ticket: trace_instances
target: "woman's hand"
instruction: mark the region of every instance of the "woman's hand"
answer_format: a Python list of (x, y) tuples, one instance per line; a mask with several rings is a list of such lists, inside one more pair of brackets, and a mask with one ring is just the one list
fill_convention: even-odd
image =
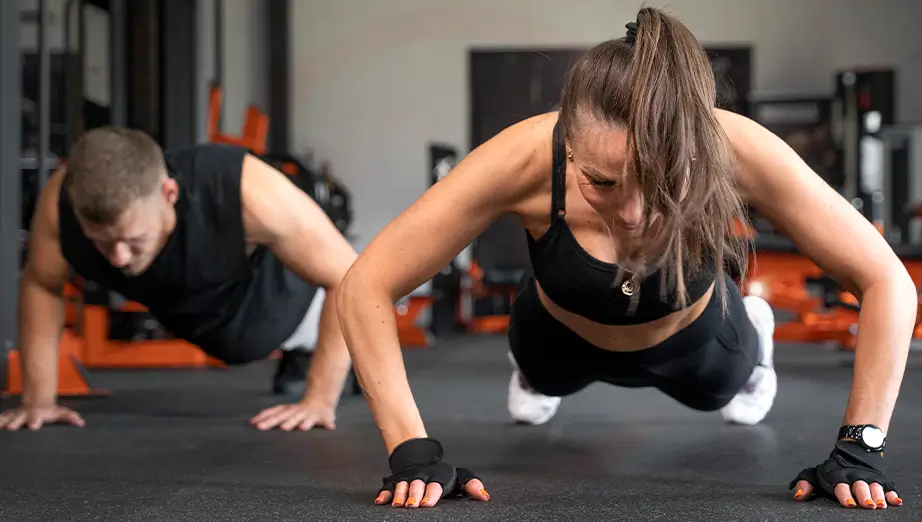
[(441, 498), (448, 496), (467, 496), (480, 501), (488, 501), (490, 497), (480, 479), (471, 471), (465, 468), (457, 468), (442, 460), (443, 448), (439, 442), (430, 438), (419, 438), (408, 440), (397, 446), (390, 456), (390, 467), (393, 474), (383, 480), (383, 485), (374, 504), (381, 505), (389, 503), (394, 507), (414, 508), (435, 506)]
[(844, 507), (850, 508), (861, 507), (867, 509), (885, 509), (889, 506), (902, 506), (902, 501), (895, 490), (895, 485), (885, 474), (883, 467), (883, 454), (879, 452), (869, 452), (857, 441), (840, 440), (826, 461), (818, 466), (804, 469), (790, 484), (790, 489), (795, 489), (794, 499), (798, 501), (808, 501), (814, 494), (836, 500)]

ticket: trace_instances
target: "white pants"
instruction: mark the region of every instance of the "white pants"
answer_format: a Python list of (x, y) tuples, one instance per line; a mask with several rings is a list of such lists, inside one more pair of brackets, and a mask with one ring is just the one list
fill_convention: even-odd
[(318, 340), (320, 319), (325, 299), (325, 292), (323, 288), (319, 288), (305, 316), (302, 321), (292, 334), (282, 345), (281, 349), (287, 351), (299, 349), (306, 351), (313, 351)]

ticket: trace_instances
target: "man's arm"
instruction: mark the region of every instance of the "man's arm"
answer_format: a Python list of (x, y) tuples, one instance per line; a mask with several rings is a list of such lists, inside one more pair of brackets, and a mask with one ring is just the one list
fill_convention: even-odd
[(336, 290), (357, 255), (355, 251), (318, 204), (291, 182), (286, 176), (254, 156), (248, 155), (244, 161), (242, 176), (242, 193), (244, 220), (248, 241), (269, 247), (278, 258), (304, 279), (326, 289), (326, 296), (321, 315), (317, 344), (309, 371), (307, 391), (304, 400), (335, 408), (341, 395), (350, 367), (350, 357), (337, 317)]
[(21, 276), (19, 300), (20, 310), (20, 325), (19, 348), (22, 365), (24, 384), (22, 399), (23, 406), (27, 408), (52, 407), (56, 402), (58, 371), (58, 351), (61, 332), (63, 328), (65, 303), (63, 293), (69, 274), (69, 268), (61, 252), (58, 230), (58, 196), (63, 176), (63, 168), (53, 175), (41, 192), (30, 229), (27, 260)]
[(721, 113), (721, 119), (735, 149), (740, 164), (739, 181), (743, 194), (754, 207), (795, 243), (798, 249), (861, 300), (852, 391), (844, 419), (845, 424), (873, 424), (887, 431), (903, 377), (916, 316), (918, 301), (915, 285), (902, 262), (872, 224), (807, 166), (805, 162), (782, 140), (751, 120), (728, 113)]

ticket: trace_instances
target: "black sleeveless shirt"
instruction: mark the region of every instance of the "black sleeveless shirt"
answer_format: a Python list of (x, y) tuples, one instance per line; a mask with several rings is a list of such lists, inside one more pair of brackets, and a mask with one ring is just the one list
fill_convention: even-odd
[(64, 257), (77, 274), (144, 306), (171, 333), (198, 346), (207, 353), (229, 363), (253, 361), (253, 353), (269, 354), (286, 340), (302, 321), (314, 296), (315, 288), (284, 265), (266, 247), (259, 247), (248, 257), (242, 218), (241, 177), (246, 150), (228, 145), (206, 144), (189, 149), (164, 154), (168, 171), (179, 184), (179, 198), (175, 205), (177, 219), (175, 229), (162, 250), (144, 273), (129, 277), (111, 265), (84, 234), (76, 218), (66, 190), (60, 191), (59, 212), (61, 246)]
[[(549, 228), (538, 240), (526, 231), (530, 257), (535, 277), (548, 297), (560, 307), (597, 323), (611, 325), (642, 324), (667, 316), (678, 309), (676, 298), (675, 281), (659, 270), (636, 282), (616, 282), (619, 266), (604, 262), (590, 255), (577, 241), (565, 220), (566, 208), (566, 156), (565, 145), (558, 122), (554, 129), (553, 150), (553, 177), (551, 223)], [(716, 270), (708, 270), (699, 272), (698, 277), (685, 279), (687, 303), (695, 302), (705, 294), (716, 278)]]

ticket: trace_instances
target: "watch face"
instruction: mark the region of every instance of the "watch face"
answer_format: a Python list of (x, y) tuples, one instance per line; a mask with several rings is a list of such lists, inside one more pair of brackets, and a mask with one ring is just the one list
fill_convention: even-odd
[(876, 428), (870, 427), (866, 427), (862, 429), (861, 438), (866, 445), (872, 448), (878, 448), (884, 444), (884, 437), (882, 431)]

